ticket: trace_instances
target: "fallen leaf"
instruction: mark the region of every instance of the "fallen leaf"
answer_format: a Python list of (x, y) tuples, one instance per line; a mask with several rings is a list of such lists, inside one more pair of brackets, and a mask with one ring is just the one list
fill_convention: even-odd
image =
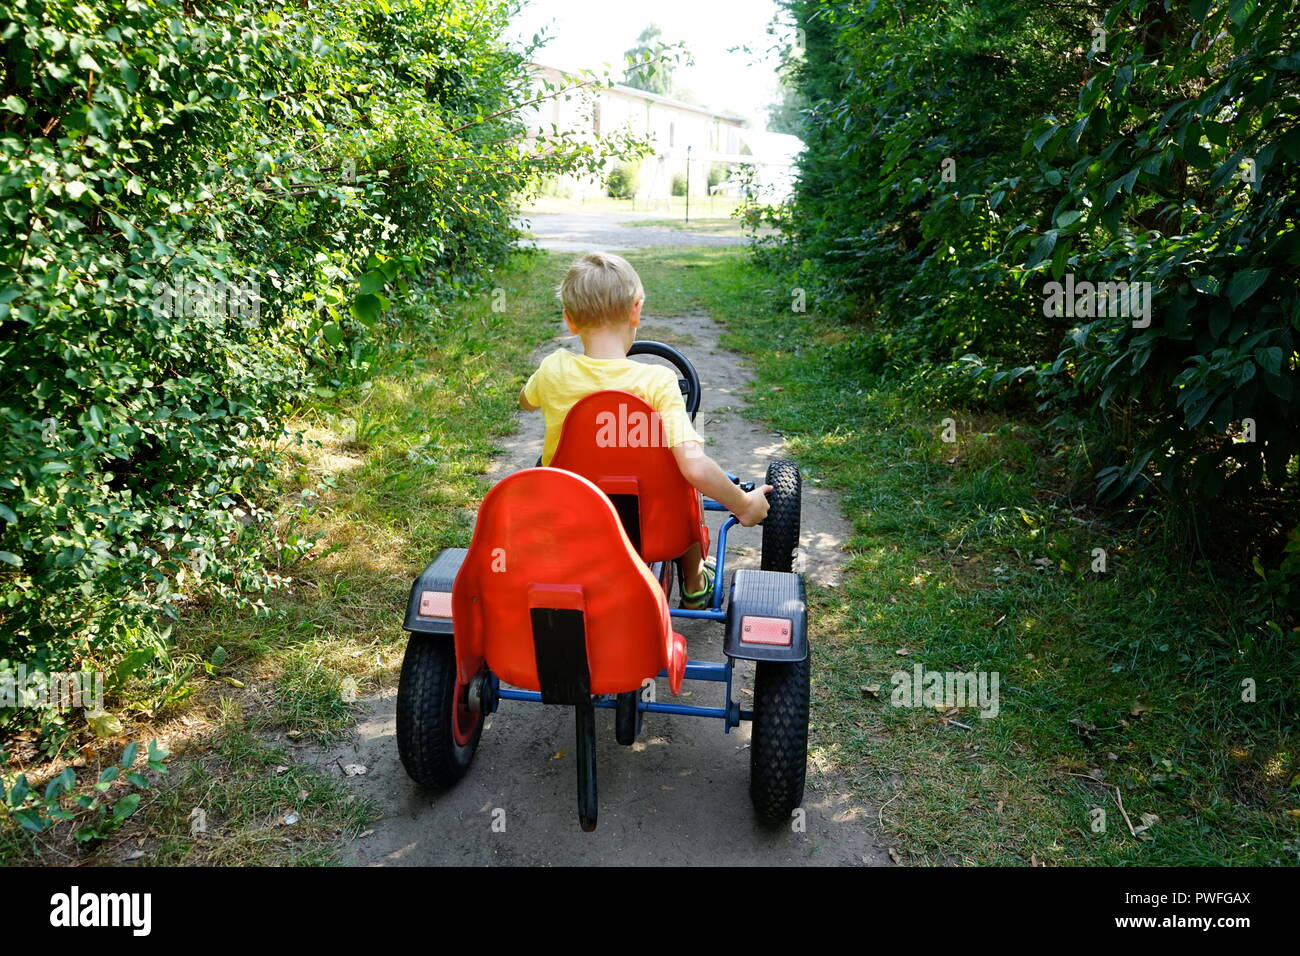
[(891, 847), (888, 850), (888, 854), (891, 860), (895, 864), (901, 864), (901, 857), (895, 848)]
[(349, 764), (342, 767), (346, 776), (352, 776), (365, 775), (369, 769), (366, 766), (358, 764)]
[(287, 826), (296, 824), (300, 819), (299, 814), (293, 811), (286, 811), (282, 817), (281, 822), (282, 824)]
[(195, 807), (190, 813), (188, 819), (190, 823), (190, 833), (191, 837), (198, 837), (207, 832), (207, 823), (206, 812), (203, 808)]
[(358, 698), (358, 685), (356, 680), (351, 677), (345, 677), (340, 684), (340, 699), (345, 703), (355, 703)]
[(103, 711), (96, 711), (86, 714), (86, 721), (96, 736), (102, 739), (112, 737), (121, 733), (123, 728), (121, 722), (116, 715)]
[(911, 649), (904, 647), (896, 650), (896, 656), (911, 656)]
[(566, 754), (566, 750), (562, 748), (552, 755), (552, 759), (560, 759), (564, 758)]
[(874, 697), (878, 696), (881, 688), (879, 684), (873, 684), (860, 687), (860, 692), (865, 696), (869, 695)]

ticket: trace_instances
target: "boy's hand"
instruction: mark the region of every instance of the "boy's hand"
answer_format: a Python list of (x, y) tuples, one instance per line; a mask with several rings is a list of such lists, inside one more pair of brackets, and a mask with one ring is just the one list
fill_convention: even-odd
[(741, 509), (733, 511), (740, 524), (745, 527), (751, 527), (758, 524), (766, 518), (770, 505), (766, 495), (772, 491), (772, 485), (764, 485), (744, 494), (745, 502)]

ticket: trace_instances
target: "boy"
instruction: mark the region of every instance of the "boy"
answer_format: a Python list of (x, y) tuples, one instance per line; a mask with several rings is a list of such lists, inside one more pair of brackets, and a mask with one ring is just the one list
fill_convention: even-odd
[[(706, 453), (687, 413), (674, 372), (664, 367), (635, 362), (627, 357), (638, 327), (645, 293), (638, 275), (628, 262), (615, 254), (595, 252), (580, 257), (570, 268), (559, 289), (567, 329), (581, 338), (584, 354), (579, 356), (561, 348), (546, 357), (521, 391), (519, 405), (526, 411), (542, 410), (546, 428), (542, 464), (548, 464), (556, 450), (564, 417), (576, 402), (592, 392), (612, 389), (630, 392), (644, 399), (660, 416), (664, 436), (685, 479), (700, 492), (726, 506), (746, 528), (759, 523), (767, 516), (769, 484), (748, 492), (742, 491)], [(697, 543), (677, 560), (682, 579), (682, 608), (699, 609), (707, 606), (714, 583), (714, 559), (704, 562)]]

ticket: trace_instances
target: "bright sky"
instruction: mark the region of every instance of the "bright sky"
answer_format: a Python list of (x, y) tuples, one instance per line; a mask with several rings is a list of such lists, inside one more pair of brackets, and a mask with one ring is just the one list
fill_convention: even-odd
[[(624, 53), (647, 25), (653, 22), (661, 28), (663, 42), (684, 41), (694, 57), (695, 67), (679, 67), (674, 76), (675, 83), (691, 91), (697, 101), (711, 108), (732, 111), (753, 120), (760, 129), (765, 123), (767, 105), (776, 99), (775, 56), (767, 53), (777, 40), (766, 31), (779, 10), (774, 0), (658, 0), (647, 4), (617, 0), (529, 0), (514, 22), (515, 37), (527, 40), (547, 26), (549, 41), (535, 56), (539, 62), (564, 69), (592, 69), (600, 72), (607, 66), (620, 79), (625, 65)], [(748, 46), (750, 53), (729, 48)]]

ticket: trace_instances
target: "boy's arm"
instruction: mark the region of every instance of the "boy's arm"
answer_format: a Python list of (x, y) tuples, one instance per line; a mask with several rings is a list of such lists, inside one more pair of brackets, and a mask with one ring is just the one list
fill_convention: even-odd
[(672, 452), (681, 472), (688, 482), (702, 493), (719, 502), (736, 516), (742, 526), (750, 527), (759, 523), (767, 516), (770, 505), (765, 495), (773, 489), (771, 485), (763, 485), (750, 492), (745, 492), (729, 479), (724, 471), (706, 454), (698, 443), (689, 441), (672, 447)]
[(535, 411), (540, 408), (539, 379), (541, 371), (539, 367), (529, 378), (520, 392), (518, 405), (521, 409), (527, 411)]

